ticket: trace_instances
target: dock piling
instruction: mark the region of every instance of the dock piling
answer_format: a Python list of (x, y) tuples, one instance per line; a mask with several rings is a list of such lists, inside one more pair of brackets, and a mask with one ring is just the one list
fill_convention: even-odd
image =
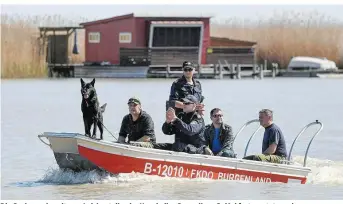
[(236, 65), (236, 70), (237, 68), (236, 73), (236, 77), (237, 79), (241, 79), (241, 65), (237, 64)]
[(166, 69), (166, 78), (169, 78), (170, 76), (171, 69), (170, 68), (170, 64), (167, 64)]
[(262, 80), (264, 77), (264, 65), (261, 65), (259, 71), (259, 78)]

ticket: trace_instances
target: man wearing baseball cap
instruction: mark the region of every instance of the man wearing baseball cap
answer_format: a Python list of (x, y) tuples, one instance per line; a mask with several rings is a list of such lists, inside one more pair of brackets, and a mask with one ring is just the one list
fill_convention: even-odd
[(169, 107), (166, 113), (166, 120), (162, 127), (163, 133), (167, 135), (171, 135), (175, 134), (175, 142), (171, 145), (170, 149), (174, 151), (181, 152), (185, 152), (193, 154), (203, 154), (205, 146), (204, 132), (205, 128), (205, 124), (203, 119), (201, 115), (196, 111), (196, 107), (199, 102), (197, 98), (193, 95), (189, 95), (182, 99), (183, 105), (183, 111), (177, 115), (175, 111), (172, 107)]
[(189, 95), (192, 95), (196, 97), (199, 103), (197, 105), (197, 111), (202, 115), (204, 105), (202, 103), (204, 99), (203, 95), (202, 94), (202, 89), (200, 81), (196, 80), (193, 76), (195, 71), (195, 65), (189, 61), (185, 61), (182, 65), (183, 75), (182, 77), (173, 82), (171, 88), (169, 98), (168, 102), (167, 100), (166, 108), (172, 107), (174, 110), (175, 108), (176, 114), (181, 113), (184, 106), (184, 104), (181, 99), (182, 99)]
[(129, 114), (125, 115), (123, 118), (119, 134), (118, 143), (125, 143), (126, 138), (128, 137), (128, 143), (133, 142), (141, 142), (139, 143), (135, 143), (136, 146), (140, 146), (152, 148), (156, 141), (154, 129), (154, 123), (150, 115), (146, 112), (142, 110), (141, 105), (141, 101), (135, 97), (131, 97), (128, 101)]

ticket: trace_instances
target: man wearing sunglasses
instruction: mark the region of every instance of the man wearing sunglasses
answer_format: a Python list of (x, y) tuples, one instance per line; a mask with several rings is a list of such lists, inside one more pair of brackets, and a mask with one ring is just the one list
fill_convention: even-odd
[(210, 113), (210, 117), (212, 121), (212, 125), (207, 125), (204, 134), (207, 146), (204, 151), (204, 154), (226, 157), (236, 158), (236, 154), (234, 153), (233, 146), (233, 141), (234, 137), (233, 134), (232, 127), (228, 125), (223, 122), (223, 115), (222, 110), (218, 108), (213, 108)]
[(182, 66), (183, 72), (183, 76), (172, 83), (171, 89), (169, 97), (169, 101), (167, 101), (167, 110), (170, 106), (171, 107), (175, 109), (176, 115), (181, 112), (184, 106), (184, 103), (180, 100), (182, 99), (189, 95), (192, 95), (196, 97), (199, 103), (198, 103), (196, 107), (198, 112), (202, 115), (204, 110), (203, 111), (204, 106), (202, 103), (204, 99), (202, 95), (202, 90), (201, 83), (197, 80), (193, 78), (194, 70), (195, 72), (195, 67), (193, 63), (186, 61), (185, 61)]
[(183, 111), (177, 115), (173, 108), (169, 107), (166, 113), (166, 120), (162, 127), (163, 133), (167, 135), (171, 135), (175, 134), (175, 142), (170, 146), (171, 150), (179, 152), (185, 152), (193, 154), (203, 154), (204, 149), (205, 145), (205, 140), (203, 136), (205, 125), (204, 121), (201, 115), (196, 112), (196, 104), (198, 103), (198, 99), (192, 95), (187, 95), (182, 101), (184, 105), (183, 107)]
[(125, 115), (122, 122), (119, 134), (118, 143), (125, 143), (126, 138), (128, 137), (128, 143), (133, 142), (132, 144), (136, 146), (140, 146), (144, 147), (153, 148), (156, 142), (155, 134), (154, 129), (154, 122), (149, 114), (142, 110), (140, 99), (133, 97), (128, 100), (129, 114)]

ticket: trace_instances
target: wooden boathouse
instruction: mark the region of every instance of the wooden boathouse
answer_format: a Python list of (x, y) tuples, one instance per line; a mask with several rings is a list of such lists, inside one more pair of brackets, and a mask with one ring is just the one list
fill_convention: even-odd
[[(183, 61), (191, 61), (199, 66), (196, 71), (199, 78), (221, 78), (227, 76), (240, 78), (243, 71), (248, 71), (248, 76), (263, 76), (266, 70), (266, 65), (259, 65), (254, 50), (258, 43), (234, 39), (214, 37), (210, 35), (210, 17), (166, 17), (139, 16), (132, 13), (125, 15), (112, 17), (105, 19), (81, 23), (79, 27), (75, 27), (74, 30), (82, 28), (85, 32), (85, 39), (84, 43), (85, 53), (85, 60), (82, 65), (72, 66), (67, 66), (68, 72), (73, 74), (68, 77), (125, 77), (129, 78), (140, 77), (178, 77), (182, 75), (181, 65)], [(49, 68), (51, 73), (58, 72), (55, 66), (50, 63)], [(63, 60), (59, 60), (60, 64), (68, 64), (68, 57), (64, 57)]]

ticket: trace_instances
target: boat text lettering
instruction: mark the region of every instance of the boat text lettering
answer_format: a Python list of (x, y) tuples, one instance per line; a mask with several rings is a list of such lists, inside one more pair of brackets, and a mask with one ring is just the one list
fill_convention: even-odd
[(225, 180), (232, 180), (247, 181), (254, 182), (252, 181), (259, 182), (263, 182), (268, 183), (266, 182), (271, 182), (271, 179), (267, 177), (256, 177), (255, 181), (254, 179), (253, 181), (253, 176), (244, 175), (231, 173), (227, 173), (219, 172), (218, 175), (218, 179)]
[(198, 178), (216, 179), (225, 180), (234, 180), (254, 182), (272, 182), (271, 178), (265, 177), (259, 177), (241, 174), (233, 173), (216, 172), (196, 169), (188, 168), (182, 166), (162, 164), (159, 164), (156, 166), (149, 162), (147, 162), (146, 164), (145, 162), (144, 173), (147, 174), (152, 174), (161, 176), (172, 177)]
[(152, 163), (145, 163), (144, 173), (146, 174), (150, 174), (152, 173), (163, 176), (174, 177), (183, 177), (184, 172), (184, 168), (181, 166), (175, 166), (169, 165), (163, 164), (165, 165), (160, 164), (155, 168), (154, 169)]

